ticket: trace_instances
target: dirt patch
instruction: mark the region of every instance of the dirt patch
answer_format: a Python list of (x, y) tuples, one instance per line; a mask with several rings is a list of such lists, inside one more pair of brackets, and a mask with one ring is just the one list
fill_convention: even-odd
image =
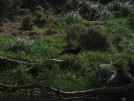
[(7, 35), (11, 35), (11, 33), (18, 33), (20, 31), (18, 30), (20, 26), (20, 23), (13, 23), (7, 22), (9, 23), (4, 23), (3, 26), (0, 26), (0, 33), (3, 34)]
[(0, 35), (8, 35), (18, 37), (27, 37), (31, 39), (34, 39), (39, 38), (44, 34), (42, 33), (41, 33), (33, 31), (28, 31), (20, 30), (21, 23), (15, 22), (7, 22), (9, 23), (4, 23), (3, 26), (0, 26)]

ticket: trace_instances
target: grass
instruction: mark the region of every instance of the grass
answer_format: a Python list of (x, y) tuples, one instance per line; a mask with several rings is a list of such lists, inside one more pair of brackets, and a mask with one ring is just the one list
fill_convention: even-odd
[(108, 33), (112, 33), (113, 34), (125, 36), (130, 35), (130, 33), (134, 32), (130, 29), (132, 28), (129, 28), (128, 21), (128, 19), (126, 18), (113, 18), (111, 19), (106, 21), (105, 28)]
[(105, 30), (108, 34), (109, 34), (112, 39), (112, 42), (114, 46), (117, 50), (117, 51), (121, 52), (125, 51), (128, 52), (133, 51), (129, 48), (133, 48), (133, 41), (132, 41), (134, 38), (134, 32), (130, 27), (128, 23), (129, 19), (128, 21), (128, 18), (113, 18), (108, 20), (107, 19), (105, 26), (104, 24)]
[[(12, 56), (12, 58), (17, 58), (22, 59), (33, 60), (34, 62), (35, 57), (38, 58), (48, 59), (51, 58), (56, 58), (58, 54), (62, 51), (62, 49), (65, 44), (64, 37), (54, 36), (49, 37), (48, 35), (45, 39), (36, 40), (33, 41), (31, 40), (25, 42), (27, 43), (23, 43), (24, 45), (20, 45), (22, 46), (17, 48), (21, 48), (18, 50), (20, 51), (16, 53), (16, 46), (15, 49), (12, 49), (14, 45), (17, 45), (22, 42), (18, 42), (17, 39), (9, 36), (1, 36), (0, 39), (0, 47), (1, 45), (0, 51), (0, 55), (10, 57)], [(21, 50), (22, 47), (27, 49), (27, 48), (31, 48), (30, 49), (26, 51), (25, 49)], [(28, 42), (30, 42), (32, 41), (32, 44), (28, 45), (26, 45), (24, 44), (28, 44)]]
[[(66, 44), (65, 35), (52, 35), (44, 36), (44, 38), (32, 40), (27, 40), (21, 43), (20, 47), (16, 48), (19, 50), (16, 54), (16, 49), (15, 47), (12, 51), (13, 46), (19, 45), (18, 44), (18, 39), (14, 37), (10, 36), (0, 36), (0, 56), (1, 56), (20, 59), (29, 61), (34, 62), (40, 62), (44, 64), (45, 65), (37, 66), (18, 65), (13, 68), (9, 67), (8, 68), (8, 69), (5, 68), (1, 71), (0, 76), (1, 80), (0, 81), (5, 83), (16, 84), (16, 81), (19, 85), (21, 81), (23, 83), (29, 82), (36, 79), (38, 80), (42, 80), (46, 79), (48, 80), (48, 84), (49, 86), (65, 90), (70, 90), (68, 91), (76, 90), (80, 90), (92, 88), (98, 86), (100, 82), (97, 78), (102, 76), (101, 71), (105, 74), (107, 74), (111, 71), (103, 71), (99, 66), (99, 64), (112, 63), (110, 62), (114, 60), (114, 54), (119, 52), (118, 45), (120, 43), (124, 41), (123, 38), (129, 39), (129, 44), (133, 46), (133, 41), (134, 37), (132, 37), (134, 32), (129, 28), (127, 18), (113, 18), (115, 19), (111, 19), (107, 20), (104, 26), (105, 30), (110, 36), (113, 42), (113, 47), (116, 48), (116, 52), (111, 49), (111, 51), (89, 51), (83, 50), (80, 54), (76, 55), (65, 55), (61, 56), (57, 55), (63, 50), (63, 48)], [(120, 51), (126, 54), (126, 60), (133, 59), (133, 55), (132, 53), (128, 53), (128, 51)], [(60, 63), (58, 62), (50, 61), (46, 60), (52, 58), (57, 58), (62, 59), (65, 61)], [(61, 26), (56, 30), (64, 32), (65, 30), (64, 31), (65, 26)], [(35, 28), (34, 30), (38, 32), (43, 32), (47, 29), (41, 29)], [(38, 75), (34, 76), (32, 72), (28, 72), (32, 69), (36, 69), (35, 70)], [(125, 50), (127, 46), (123, 42), (122, 50)], [(132, 49), (134, 48), (130, 47), (128, 48)], [(29, 50), (24, 50), (27, 49)]]
[[(96, 76), (95, 72), (97, 68), (95, 69), (97, 61), (99, 62), (97, 63), (103, 63), (99, 61), (102, 60), (104, 63), (103, 59), (105, 60), (106, 57), (105, 57), (107, 53), (88, 52), (83, 52), (81, 53), (77, 56), (69, 55), (59, 56), (58, 53), (60, 53), (62, 51), (63, 47), (66, 43), (65, 42), (64, 36), (47, 36), (45, 39), (41, 40), (35, 40), (30, 47), (30, 51), (28, 53), (27, 51), (16, 53), (14, 51), (10, 51), (9, 46), (12, 44), (17, 42), (16, 39), (16, 38), (4, 36), (2, 37), (0, 37), (0, 43), (3, 44), (1, 49), (0, 51), (0, 55), (3, 56), (12, 58), (16, 58), (24, 60), (40, 62), (43, 62), (45, 65), (45, 67), (39, 66), (38, 68), (40, 69), (39, 74), (36, 78), (39, 79), (48, 79), (48, 84), (53, 87), (60, 88), (66, 90), (78, 90), (86, 89), (92, 87), (94, 87), (96, 82), (95, 78)], [(27, 73), (30, 68), (33, 68), (33, 66), (19, 66), (19, 65), (13, 68), (7, 67), (11, 70), (7, 72), (6, 75), (10, 75), (9, 79), (8, 77), (7, 79), (11, 82), (18, 82), (19, 85), (21, 81), (22, 82), (26, 82), (28, 80), (32, 80), (31, 74)], [(50, 58), (60, 58), (66, 60), (62, 63), (44, 61)], [(5, 73), (5, 71), (2, 72)], [(8, 47), (8, 51), (7, 49)]]

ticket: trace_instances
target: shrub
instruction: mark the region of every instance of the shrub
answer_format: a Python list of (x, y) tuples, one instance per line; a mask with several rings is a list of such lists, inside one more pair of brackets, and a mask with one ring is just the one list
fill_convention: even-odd
[(52, 15), (48, 15), (46, 19), (47, 29), (46, 28), (46, 33), (44, 34), (50, 35), (57, 34), (58, 33), (57, 28), (58, 23), (57, 18), (56, 16)]
[(132, 12), (133, 6), (129, 1), (124, 2), (113, 0), (115, 1), (113, 1), (107, 4), (109, 5), (106, 5), (106, 9), (111, 12), (114, 16), (119, 17), (123, 16), (127, 16)]
[(105, 20), (114, 16), (110, 10), (108, 10), (107, 6), (102, 6), (100, 9), (100, 18), (101, 20)]
[(67, 28), (66, 30), (67, 34), (67, 39), (66, 42), (67, 40), (67, 45), (72, 46), (78, 46), (79, 44), (79, 40), (80, 34), (85, 28), (85, 27), (79, 24), (74, 24), (68, 27)]
[(32, 43), (31, 43), (24, 39), (22, 40), (23, 39), (18, 39), (13, 43), (12, 43), (8, 46), (7, 50), (17, 53), (24, 52), (30, 52), (31, 48), (30, 48)]
[(47, 20), (46, 18), (48, 28), (51, 29), (55, 28), (57, 24), (58, 24), (57, 19), (55, 15), (47, 15)]
[(68, 0), (68, 1), (65, 5), (63, 9), (62, 7), (63, 12), (65, 13), (66, 12), (75, 11), (79, 9), (79, 4), (83, 1), (79, 0)]
[(123, 70), (128, 71), (128, 66), (127, 68), (128, 64), (128, 62), (129, 58), (128, 60), (126, 55), (129, 55), (127, 54), (121, 53), (117, 53), (113, 55), (112, 63), (114, 68), (112, 69), (117, 70), (121, 70), (125, 69)]
[(44, 13), (44, 9), (42, 7), (38, 7), (36, 11), (34, 12), (34, 16), (33, 20), (34, 24), (38, 26), (39, 27), (41, 27), (45, 25), (46, 23), (46, 15)]
[(25, 30), (31, 30), (32, 28), (32, 20), (31, 16), (27, 15), (29, 16), (24, 16), (22, 20), (21, 27), (20, 29)]
[(115, 19), (110, 19), (104, 24), (106, 24), (105, 27), (107, 32), (111, 33), (112, 43), (114, 47), (115, 48), (119, 51), (125, 51), (123, 50), (128, 51), (132, 51), (133, 49), (133, 45), (134, 47), (133, 42), (133, 29), (132, 31), (129, 27), (127, 18), (113, 18)]
[(118, 43), (118, 50), (122, 52), (122, 51), (132, 53), (133, 55), (134, 51), (134, 39), (133, 41), (134, 37), (133, 37), (129, 39), (125, 38), (121, 40), (123, 41), (120, 41), (119, 45)]
[(107, 35), (105, 34), (104, 33), (101, 28), (97, 27), (93, 27), (89, 28), (80, 34), (80, 46), (85, 49), (94, 50), (105, 50), (109, 49), (111, 45), (110, 40), (109, 40)]
[(68, 25), (73, 24), (80, 23), (82, 20), (81, 15), (80, 17), (79, 12), (74, 12), (73, 10), (73, 12), (66, 14), (63, 19), (66, 24)]
[(82, 17), (88, 20), (96, 20), (100, 17), (99, 10), (99, 4), (94, 4), (90, 2), (84, 2), (80, 5), (80, 9), (79, 12)]

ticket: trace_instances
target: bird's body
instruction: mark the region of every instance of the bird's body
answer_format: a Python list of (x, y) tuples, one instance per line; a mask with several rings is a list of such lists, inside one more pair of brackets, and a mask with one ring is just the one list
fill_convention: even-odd
[(60, 54), (60, 55), (69, 54), (78, 54), (81, 50), (81, 48), (78, 48), (72, 47), (70, 48), (65, 48)]

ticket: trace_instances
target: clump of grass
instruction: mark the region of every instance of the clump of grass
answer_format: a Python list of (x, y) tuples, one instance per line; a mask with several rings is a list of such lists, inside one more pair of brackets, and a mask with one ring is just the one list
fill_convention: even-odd
[(31, 48), (32, 42), (30, 42), (24, 39), (16, 39), (16, 41), (15, 42), (10, 44), (7, 49), (9, 51), (13, 51), (11, 52), (18, 53), (23, 52), (27, 53), (31, 51), (30, 46)]
[(72, 13), (68, 13), (68, 14), (64, 16), (63, 20), (65, 24), (69, 25), (72, 24), (76, 24), (80, 23), (83, 19), (82, 18), (79, 14), (78, 12), (70, 12)]
[(87, 27), (85, 27), (80, 24), (74, 24), (70, 25), (70, 26), (66, 28), (67, 38), (66, 39), (68, 47), (69, 46), (73, 46), (78, 47), (79, 45), (80, 33)]
[(29, 16), (24, 16), (21, 23), (21, 28), (19, 29), (26, 30), (32, 30), (32, 25), (33, 25), (32, 21), (32, 17), (28, 15)]
[(81, 33), (80, 36), (80, 46), (85, 49), (94, 50), (106, 50), (110, 49), (111, 45), (110, 47), (111, 44), (107, 34), (106, 35), (100, 27), (93, 27), (89, 28)]
[[(131, 42), (133, 42), (129, 40), (133, 40), (133, 31), (129, 26), (127, 18), (115, 18), (107, 20), (105, 26), (104, 24), (105, 28), (105, 31), (111, 34), (112, 43), (115, 49), (116, 47), (117, 51), (122, 51), (128, 47), (125, 48), (125, 46), (132, 46), (132, 43)], [(131, 44), (131, 45), (129, 44), (131, 43)]]
[[(93, 3), (89, 1), (81, 3), (79, 13), (80, 11), (80, 15), (85, 19), (92, 21), (94, 21), (100, 18), (99, 10), (99, 6), (97, 3), (94, 7), (94, 3)], [(96, 7), (96, 5), (97, 5), (97, 6)]]
[(133, 6), (130, 1), (123, 1), (125, 2), (117, 0), (112, 0), (112, 1), (108, 3), (108, 4), (103, 7), (102, 12), (103, 12), (107, 13), (105, 12), (109, 13), (109, 16), (106, 17), (110, 18), (108, 17), (114, 17), (112, 16), (117, 17), (127, 17), (132, 11), (133, 13)]
[(34, 18), (33, 16), (33, 22), (36, 26), (41, 27), (45, 25), (47, 21), (46, 22), (47, 14), (45, 14), (45, 12), (43, 8), (42, 7), (38, 7), (37, 9), (33, 14)]

